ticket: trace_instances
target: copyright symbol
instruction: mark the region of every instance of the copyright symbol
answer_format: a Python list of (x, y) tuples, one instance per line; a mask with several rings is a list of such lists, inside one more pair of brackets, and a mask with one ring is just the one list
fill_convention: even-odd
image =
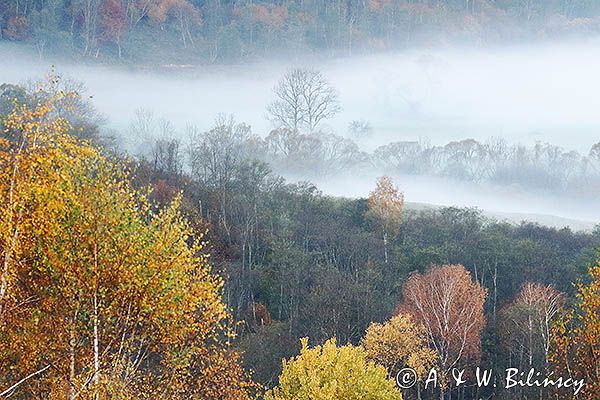
[(402, 389), (408, 389), (412, 387), (416, 384), (417, 380), (417, 374), (415, 370), (411, 368), (404, 368), (400, 370), (396, 376), (396, 385)]

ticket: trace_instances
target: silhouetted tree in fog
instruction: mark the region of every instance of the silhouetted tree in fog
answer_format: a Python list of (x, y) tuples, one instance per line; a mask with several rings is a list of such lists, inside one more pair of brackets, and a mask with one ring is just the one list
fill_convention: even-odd
[(319, 123), (334, 116), (341, 110), (339, 103), (337, 92), (320, 72), (313, 70), (296, 68), (285, 74), (274, 88), (276, 98), (267, 108), (270, 118), (276, 125), (297, 130), (305, 128), (310, 132), (315, 131)]

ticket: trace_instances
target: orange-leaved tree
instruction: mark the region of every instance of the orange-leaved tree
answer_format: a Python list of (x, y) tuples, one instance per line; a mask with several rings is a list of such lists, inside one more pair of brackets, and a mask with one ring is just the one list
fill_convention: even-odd
[[(478, 283), (473, 281), (469, 272), (461, 265), (444, 265), (431, 267), (426, 274), (417, 273), (410, 276), (403, 288), (403, 302), (397, 309), (398, 313), (407, 313), (413, 316), (414, 320), (424, 326), (430, 344), (437, 354), (436, 363), (440, 370), (442, 384), (446, 385), (449, 372), (455, 367), (464, 366), (467, 361), (477, 360), (480, 356), (481, 340), (481, 332), (485, 324), (485, 319), (483, 307), (488, 291)], [(441, 395), (442, 399), (444, 395), (443, 389)]]

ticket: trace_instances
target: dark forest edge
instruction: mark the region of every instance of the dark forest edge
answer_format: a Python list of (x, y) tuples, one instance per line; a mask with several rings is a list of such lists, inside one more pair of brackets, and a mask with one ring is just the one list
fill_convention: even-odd
[[(291, 387), (318, 361), (326, 368), (333, 358), (363, 372), (353, 384), (377, 382), (377, 399), (397, 399), (399, 395), (386, 379), (406, 364), (419, 371), (436, 364), (447, 377), (449, 367), (441, 353), (432, 354), (426, 339), (428, 330), (449, 357), (458, 357), (461, 367), (562, 369), (564, 359), (574, 362), (589, 384), (585, 393), (591, 400), (597, 391), (597, 348), (588, 332), (598, 333), (598, 267), (586, 269), (596, 263), (600, 232), (576, 232), (524, 222), (517, 225), (485, 219), (478, 210), (465, 208), (406, 211), (403, 196), (390, 179), (380, 179), (369, 199), (344, 199), (325, 196), (310, 182), (290, 183), (273, 172), (265, 162), (235, 156), (238, 148), (220, 144), (212, 148), (213, 162), (199, 167), (200, 177), (171, 167), (173, 154), (167, 145), (158, 143), (153, 158), (135, 160), (103, 145), (90, 105), (75, 94), (60, 89), (61, 82), (50, 82), (44, 91), (30, 91), (11, 85), (2, 102), (2, 205), (24, 221), (24, 244), (16, 252), (11, 246), (15, 225), (3, 219), (2, 251), (19, 262), (3, 264), (6, 280), (0, 298), (0, 335), (11, 339), (3, 342), (0, 381), (13, 383), (37, 370), (42, 372), (14, 391), (14, 396), (77, 395), (81, 398), (243, 398), (258, 389), (238, 366), (254, 371), (253, 380), (267, 387), (279, 386), (266, 397), (284, 400)], [(443, 283), (457, 281), (457, 308), (473, 310), (472, 327), (460, 340), (469, 350), (457, 355), (455, 338), (440, 335), (429, 325), (432, 317), (417, 305), (435, 293), (423, 292), (424, 282)], [(30, 151), (24, 159), (37, 179), (19, 175), (22, 205), (10, 202), (18, 149)], [(493, 388), (453, 390), (445, 386), (441, 396), (469, 399), (492, 394)], [(524, 388), (499, 395), (504, 399), (540, 396), (537, 390)], [(538, 318), (551, 320), (557, 341), (548, 346), (549, 325), (538, 325)], [(129, 306), (142, 316), (137, 324), (128, 324)], [(164, 279), (164, 284), (148, 284), (148, 271)], [(124, 297), (119, 288), (141, 292), (139, 298)], [(424, 398), (439, 398), (439, 390), (418, 392)], [(98, 351), (96, 328), (101, 320), (102, 334)], [(146, 266), (112, 271), (113, 265)], [(282, 368), (281, 360), (297, 355), (302, 354)], [(44, 217), (43, 229), (28, 231)], [(58, 336), (42, 335), (51, 325)], [(393, 352), (399, 349), (412, 349), (410, 354)], [(404, 398), (418, 395), (416, 391), (408, 391)], [(300, 349), (303, 336), (311, 339)], [(466, 321), (453, 314), (458, 325)], [(373, 370), (365, 360), (378, 363)], [(415, 366), (414, 354), (423, 362)]]
[(349, 55), (427, 45), (463, 44), (482, 45), (529, 40), (567, 38), (575, 35), (592, 36), (600, 31), (600, 4), (591, 0), (574, 1), (568, 0), (501, 0), (374, 0), (353, 2), (341, 0), (330, 1), (298, 0), (277, 1), (229, 0), (17, 0), (1, 0), (0, 5), (0, 40), (23, 43), (34, 49), (41, 58), (51, 55), (109, 62), (126, 62), (142, 64), (175, 65), (206, 63), (223, 63), (312, 54), (323, 56)]

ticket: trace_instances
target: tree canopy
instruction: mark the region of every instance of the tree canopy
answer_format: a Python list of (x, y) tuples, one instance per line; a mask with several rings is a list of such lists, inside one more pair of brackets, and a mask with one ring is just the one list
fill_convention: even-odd
[(341, 400), (351, 400), (359, 398), (366, 398), (380, 400), (401, 400), (402, 397), (393, 380), (388, 379), (384, 368), (367, 362), (365, 353), (361, 348), (350, 345), (338, 346), (335, 339), (328, 340), (323, 346), (308, 347), (308, 339), (303, 339), (300, 354), (288, 361), (284, 361), (282, 374), (279, 379), (279, 385), (266, 395), (266, 400), (310, 400), (314, 399)]
[(148, 200), (148, 193), (134, 189), (122, 166), (100, 155), (97, 150), (67, 134), (68, 125), (47, 102), (33, 107), (19, 106), (3, 120), (5, 129), (0, 142), (0, 212), (4, 217), (0, 222), (0, 247), (2, 251), (2, 266), (0, 278), (0, 393), (19, 397), (74, 398), (201, 398), (238, 399), (249, 398), (253, 385), (238, 363), (238, 355), (229, 347), (233, 334), (230, 316), (221, 298), (223, 280), (211, 271), (202, 242), (202, 232), (195, 232), (179, 211), (179, 200), (159, 210)]

